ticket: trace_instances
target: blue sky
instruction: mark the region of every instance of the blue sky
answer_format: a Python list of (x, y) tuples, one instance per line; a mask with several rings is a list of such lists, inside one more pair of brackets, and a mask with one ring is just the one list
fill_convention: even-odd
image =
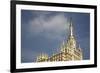
[(68, 20), (71, 16), (73, 24), (74, 28), (74, 33), (78, 44), (80, 44), (81, 49), (82, 47), (83, 53), (83, 58), (86, 59), (90, 59), (90, 14), (88, 13), (83, 13), (67, 12), (61, 12), (49, 11), (45, 11), (29, 10), (21, 10), (21, 62), (24, 63), (31, 62), (35, 62), (36, 58), (39, 54), (44, 53), (48, 54), (50, 56), (54, 53), (59, 52), (60, 50), (61, 43), (64, 41), (62, 40), (66, 41), (67, 41), (67, 40), (69, 33), (69, 27)]

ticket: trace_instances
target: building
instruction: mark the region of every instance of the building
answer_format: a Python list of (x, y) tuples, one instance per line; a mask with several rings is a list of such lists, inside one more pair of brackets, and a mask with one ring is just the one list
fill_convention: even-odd
[(70, 24), (69, 29), (70, 33), (68, 39), (64, 42), (62, 43), (60, 49), (59, 53), (54, 54), (50, 57), (49, 58), (47, 54), (41, 54), (41, 55), (37, 57), (37, 62), (41, 62), (48, 61), (46, 62), (51, 61), (49, 62), (54, 61), (65, 61), (78, 60), (82, 60), (83, 58), (82, 51), (79, 44), (77, 42), (75, 36), (73, 32), (73, 25), (72, 20), (70, 20)]

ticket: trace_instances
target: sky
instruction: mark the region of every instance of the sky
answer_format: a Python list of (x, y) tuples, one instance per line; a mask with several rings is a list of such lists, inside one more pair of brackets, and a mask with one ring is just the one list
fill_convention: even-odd
[(67, 41), (67, 40), (69, 33), (69, 18), (72, 18), (72, 22), (74, 27), (74, 34), (78, 44), (79, 44), (83, 52), (83, 60), (90, 59), (90, 14), (88, 13), (65, 12), (47, 11), (31, 10), (21, 10), (21, 62), (24, 63), (28, 63), (34, 62), (36, 61), (36, 57), (40, 55), (42, 53), (48, 54), (49, 58), (53, 53), (56, 53), (60, 51), (60, 47), (63, 41)]

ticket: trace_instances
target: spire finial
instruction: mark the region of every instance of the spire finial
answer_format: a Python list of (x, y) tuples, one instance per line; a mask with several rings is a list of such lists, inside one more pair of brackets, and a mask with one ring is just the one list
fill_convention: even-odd
[(73, 36), (73, 27), (72, 22), (72, 18), (70, 18), (70, 35)]
[(62, 43), (63, 47), (65, 43), (64, 44), (64, 40), (63, 41), (63, 45)]
[(80, 49), (80, 45), (79, 43), (79, 47)]

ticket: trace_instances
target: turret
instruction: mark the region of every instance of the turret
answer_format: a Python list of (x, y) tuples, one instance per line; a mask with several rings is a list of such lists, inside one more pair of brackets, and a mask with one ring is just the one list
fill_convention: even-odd
[(37, 62), (43, 62), (48, 60), (48, 55), (43, 53), (41, 54), (37, 57)]

